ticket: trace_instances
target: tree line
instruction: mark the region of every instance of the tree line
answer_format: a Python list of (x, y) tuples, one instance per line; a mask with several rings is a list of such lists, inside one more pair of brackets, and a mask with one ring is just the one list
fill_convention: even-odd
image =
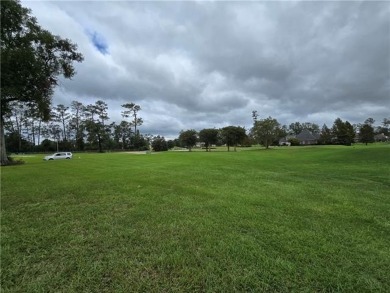
[(237, 146), (248, 146), (260, 144), (267, 148), (273, 145), (279, 145), (280, 138), (287, 137), (291, 145), (297, 145), (301, 143), (294, 137), (306, 129), (317, 138), (316, 144), (335, 144), (350, 145), (355, 142), (369, 143), (374, 142), (375, 134), (389, 135), (390, 119), (385, 118), (380, 126), (375, 126), (374, 118), (369, 118), (360, 124), (352, 124), (337, 117), (331, 128), (324, 124), (321, 129), (317, 124), (309, 122), (295, 122), (288, 125), (282, 125), (275, 119), (271, 117), (259, 119), (257, 111), (252, 111), (253, 127), (247, 131), (244, 127), (230, 125), (220, 129), (212, 128), (206, 128), (199, 131), (192, 129), (182, 130), (177, 138), (173, 140), (165, 140), (164, 136), (139, 133), (139, 128), (143, 123), (143, 119), (140, 115), (141, 106), (134, 103), (123, 104), (121, 114), (123, 121), (109, 123), (108, 106), (104, 101), (98, 100), (93, 104), (86, 105), (78, 101), (72, 101), (69, 107), (59, 103), (51, 109), (48, 120), (43, 119), (35, 108), (26, 103), (20, 101), (10, 102), (10, 110), (4, 117), (4, 126), (6, 133), (6, 146), (9, 152), (18, 152), (39, 151), (43, 152), (64, 150), (79, 151), (134, 150), (147, 150), (164, 151), (176, 147), (184, 147), (190, 150), (197, 145), (203, 148), (207, 151), (211, 151), (213, 146), (226, 145), (229, 152), (232, 146), (235, 150)]
[(309, 122), (295, 122), (288, 125), (281, 125), (276, 119), (271, 117), (259, 119), (257, 111), (252, 111), (253, 125), (251, 129), (247, 132), (244, 127), (234, 126), (229, 126), (219, 129), (211, 128), (207, 129), (203, 129), (198, 132), (193, 129), (181, 131), (177, 140), (177, 144), (187, 147), (191, 150), (198, 142), (202, 142), (206, 151), (211, 151), (210, 146), (215, 145), (226, 145), (229, 152), (230, 147), (243, 146), (249, 146), (259, 144), (267, 148), (273, 145), (280, 145), (280, 138), (291, 137), (288, 139), (292, 146), (301, 144), (295, 137), (304, 130), (308, 130), (316, 139), (316, 144), (327, 145), (333, 144), (344, 145), (351, 145), (352, 143), (359, 142), (367, 144), (375, 141), (375, 135), (382, 134), (384, 138), (389, 136), (390, 119), (384, 118), (380, 126), (374, 126), (375, 120), (371, 118), (366, 119), (363, 123), (357, 124), (352, 124), (339, 118), (336, 119), (330, 128), (325, 124), (320, 128), (317, 124)]
[(138, 127), (143, 124), (143, 120), (139, 115), (141, 107), (134, 103), (129, 103), (123, 104), (121, 113), (123, 120), (118, 123), (114, 122), (109, 123), (108, 106), (104, 101), (99, 100), (92, 104), (85, 105), (81, 102), (77, 101), (72, 101), (69, 107), (62, 104), (60, 104), (52, 108), (49, 114), (49, 119), (43, 119), (38, 112), (27, 104), (22, 102), (13, 102), (8, 113), (4, 117), (4, 126), (6, 133), (6, 146), (8, 151), (15, 152), (38, 151), (54, 151), (63, 150), (82, 151), (95, 150), (101, 152), (105, 150), (121, 149), (122, 150), (145, 150), (149, 148), (149, 144), (150, 136), (140, 134)]

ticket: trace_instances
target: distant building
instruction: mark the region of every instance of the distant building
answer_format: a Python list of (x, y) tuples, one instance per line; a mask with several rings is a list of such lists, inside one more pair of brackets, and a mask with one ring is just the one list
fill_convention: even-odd
[(303, 129), (298, 135), (289, 135), (279, 140), (279, 145), (281, 146), (286, 145), (290, 146), (292, 144), (288, 141), (291, 139), (296, 139), (299, 141), (300, 145), (313, 145), (318, 144), (319, 136), (318, 134), (314, 134), (307, 129)]
[(389, 140), (389, 137), (387, 136), (383, 133), (379, 134), (378, 134), (374, 136), (374, 140), (377, 142), (384, 142)]
[(296, 137), (300, 142), (301, 145), (313, 145), (318, 143), (319, 135), (315, 134), (314, 134), (307, 129), (303, 129)]
[(294, 136), (296, 135), (289, 135), (285, 137), (284, 137), (279, 140), (279, 146), (291, 146), (291, 142), (289, 140), (296, 137)]

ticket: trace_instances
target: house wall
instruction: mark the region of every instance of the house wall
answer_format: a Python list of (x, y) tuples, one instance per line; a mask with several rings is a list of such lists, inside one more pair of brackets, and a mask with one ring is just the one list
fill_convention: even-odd
[(317, 140), (303, 140), (305, 141), (301, 141), (300, 144), (303, 145), (313, 145), (317, 144)]

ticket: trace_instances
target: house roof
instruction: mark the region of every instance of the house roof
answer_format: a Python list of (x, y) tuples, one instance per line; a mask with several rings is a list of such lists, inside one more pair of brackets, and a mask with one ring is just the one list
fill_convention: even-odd
[(299, 140), (302, 141), (306, 141), (317, 140), (318, 138), (311, 133), (308, 129), (304, 129), (295, 137)]

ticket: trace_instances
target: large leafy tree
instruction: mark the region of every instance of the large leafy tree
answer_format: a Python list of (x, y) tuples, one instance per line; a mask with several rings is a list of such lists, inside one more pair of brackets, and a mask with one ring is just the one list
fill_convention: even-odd
[[(7, 132), (6, 139), (6, 146), (10, 144), (7, 140), (12, 139), (17, 139), (18, 141), (19, 149), (16, 151), (28, 151), (32, 149), (37, 137), (39, 145), (40, 128), (41, 126), (41, 121), (40, 117), (33, 107), (27, 107), (25, 103), (15, 101), (10, 104), (11, 111), (3, 116), (4, 122), (3, 126), (6, 132)], [(29, 143), (30, 149), (21, 149), (21, 144), (23, 140), (27, 140)], [(11, 144), (15, 146), (15, 142), (12, 142)]]
[(254, 123), (253, 127), (251, 131), (253, 136), (256, 140), (257, 141), (263, 145), (268, 149), (271, 144), (276, 140), (285, 135), (285, 134), (278, 121), (271, 117), (267, 117), (269, 118), (259, 120), (255, 120)]
[(62, 104), (60, 104), (53, 108), (53, 120), (60, 123), (61, 124), (62, 132), (62, 136), (64, 141), (66, 141), (68, 139), (67, 134), (68, 133), (67, 128), (67, 123), (71, 116), (69, 112), (68, 113), (69, 107), (66, 106)]
[(375, 121), (373, 118), (370, 117), (368, 118), (364, 121), (364, 125), (365, 124), (372, 126), (374, 125)]
[(138, 135), (137, 130), (137, 126), (141, 126), (143, 122), (143, 119), (140, 117), (138, 117), (138, 113), (141, 109), (141, 107), (140, 106), (135, 104), (136, 103), (128, 103), (121, 105), (121, 106), (126, 109), (122, 111), (122, 116), (123, 118), (127, 118), (132, 117), (131, 123), (133, 127), (134, 125), (134, 135)]
[(113, 138), (117, 146), (121, 147), (122, 151), (123, 150), (130, 147), (130, 141), (132, 132), (131, 128), (131, 124), (127, 121), (123, 120), (118, 124), (115, 123), (115, 122), (110, 125), (113, 131), (112, 130), (113, 136)]
[(347, 121), (343, 122), (340, 118), (337, 118), (334, 122), (332, 129), (332, 132), (335, 137), (338, 144), (341, 144), (350, 146), (354, 141), (355, 135), (355, 131), (352, 125)]
[(390, 125), (390, 118), (384, 118), (382, 123), (383, 127), (388, 128)]
[(383, 133), (385, 135), (389, 135), (390, 133), (389, 129), (390, 127), (390, 118), (384, 118), (382, 124), (382, 126), (380, 126), (376, 129), (376, 133), (379, 134)]
[(83, 138), (84, 134), (83, 132), (84, 126), (82, 122), (82, 115), (83, 117), (85, 107), (81, 102), (77, 101), (72, 101), (71, 106), (71, 112), (70, 127), (74, 132), (74, 137), (76, 142), (76, 146), (77, 150), (83, 150), (84, 146), (84, 142)]
[(199, 133), (199, 139), (200, 141), (205, 143), (206, 151), (211, 151), (210, 145), (215, 144), (218, 142), (218, 136), (219, 132), (218, 130), (214, 128), (209, 128), (211, 129), (202, 129)]
[[(25, 138), (23, 136), (24, 129), (23, 128), (27, 119), (26, 115), (27, 113), (27, 109), (24, 103), (19, 103), (15, 101), (11, 103), (11, 110), (7, 114), (3, 116), (4, 121), (3, 122), (3, 126), (5, 130), (7, 130), (8, 135), (7, 136), (8, 141), (9, 139), (16, 140), (12, 142), (7, 141), (7, 145), (11, 144), (13, 145), (12, 150), (17, 152), (26, 151), (22, 147), (22, 142)], [(16, 144), (19, 147), (15, 148)]]
[(291, 123), (289, 126), (290, 133), (297, 135), (303, 131), (304, 127), (300, 122), (293, 122), (295, 123)]
[(360, 142), (364, 143), (367, 145), (368, 143), (372, 143), (375, 141), (374, 138), (374, 129), (371, 124), (366, 123), (362, 125), (359, 130), (359, 138)]
[(151, 145), (152, 145), (153, 150), (156, 152), (164, 151), (168, 151), (168, 145), (164, 137), (156, 136), (158, 137), (154, 137)]
[(246, 133), (245, 128), (237, 126), (229, 126), (222, 128), (220, 133), (222, 138), (222, 140), (227, 146), (229, 152), (231, 146), (234, 146), (234, 151), (236, 151), (236, 147), (237, 145), (242, 143), (247, 137)]
[(309, 130), (312, 133), (320, 133), (320, 130), (318, 125), (314, 123), (308, 122), (301, 123), (299, 122), (294, 122), (289, 125), (289, 132), (292, 134), (298, 135), (299, 134), (305, 129)]
[(87, 119), (86, 119), (84, 123), (87, 131), (88, 131), (88, 140), (92, 146), (96, 142), (98, 145), (99, 152), (103, 152), (103, 142), (108, 141), (108, 131), (109, 127), (106, 127), (105, 122), (109, 119), (107, 111), (108, 111), (108, 107), (106, 103), (102, 100), (98, 100), (93, 104), (87, 105), (84, 110), (85, 115)]
[(321, 130), (319, 141), (320, 144), (332, 144), (333, 136), (332, 132), (330, 128), (328, 128), (326, 124), (324, 124)]
[(190, 152), (195, 145), (196, 145), (197, 139), (197, 134), (196, 130), (191, 129), (189, 130), (183, 131), (183, 130), (180, 132), (179, 139), (181, 143), (189, 149)]
[(144, 139), (140, 136), (138, 129), (137, 131), (137, 126), (141, 126), (143, 123), (143, 118), (139, 117), (138, 113), (141, 109), (140, 105), (130, 102), (132, 103), (128, 103), (121, 105), (124, 109), (121, 113), (123, 118), (131, 118), (130, 125), (134, 127), (134, 131), (132, 136), (131, 139), (131, 148), (134, 149), (138, 149), (144, 147), (145, 147), (145, 143)]
[(384, 118), (382, 122), (377, 126), (371, 125), (374, 129), (374, 134), (378, 135), (382, 134), (386, 136), (389, 136), (390, 134), (390, 118)]
[(35, 107), (41, 115), (42, 119), (50, 119), (50, 111), (51, 101), (54, 89), (57, 84), (58, 77), (62, 75), (66, 78), (70, 78), (75, 75), (75, 70), (73, 66), (73, 61), (82, 62), (83, 56), (77, 52), (77, 45), (68, 40), (52, 34), (48, 31), (40, 27), (34, 17), (30, 15), (30, 10), (21, 6), (19, 0), (12, 0), (10, 1), (2, 1), (1, 6), (1, 108), (0, 127), (1, 131), (0, 154), (1, 165), (5, 165), (9, 163), (6, 155), (3, 124), (5, 115), (11, 111), (11, 103), (15, 101), (22, 102), (31, 107)]

